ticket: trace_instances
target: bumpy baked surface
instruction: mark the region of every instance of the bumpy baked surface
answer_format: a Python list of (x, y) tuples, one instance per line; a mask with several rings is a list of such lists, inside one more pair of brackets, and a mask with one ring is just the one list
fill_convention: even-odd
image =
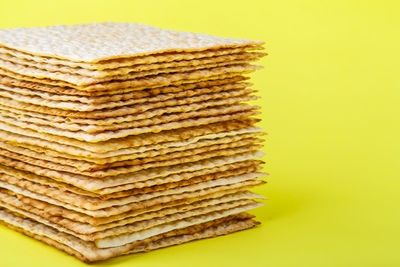
[(96, 62), (101, 60), (126, 57), (132, 57), (142, 55), (164, 52), (195, 51), (199, 51), (214, 48), (239, 47), (253, 45), (259, 45), (264, 42), (218, 37), (205, 34), (175, 31), (166, 29), (161, 29), (151, 26), (133, 23), (116, 23), (108, 22), (106, 23), (95, 23), (65, 26), (67, 25), (60, 25), (47, 27), (27, 28), (20, 28), (4, 29), (0, 30), (0, 45), (9, 48), (37, 55), (53, 57), (83, 62)]

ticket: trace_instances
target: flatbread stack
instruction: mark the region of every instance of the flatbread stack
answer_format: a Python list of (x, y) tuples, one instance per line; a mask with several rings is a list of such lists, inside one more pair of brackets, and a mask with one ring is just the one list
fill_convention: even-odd
[(17, 28), (0, 30), (0, 221), (7, 226), (68, 253), (86, 262), (104, 260), (118, 255), (147, 251), (199, 239), (222, 235), (249, 228), (259, 224), (246, 211), (263, 205), (255, 200), (263, 197), (247, 190), (265, 182), (260, 179), (267, 175), (261, 172), (261, 129), (255, 126), (258, 107), (245, 103), (257, 98), (244, 75), (259, 68), (250, 63), (264, 56), (262, 42), (227, 38), (161, 29), (146, 25), (127, 23), (96, 23), (82, 25), (35, 28)]

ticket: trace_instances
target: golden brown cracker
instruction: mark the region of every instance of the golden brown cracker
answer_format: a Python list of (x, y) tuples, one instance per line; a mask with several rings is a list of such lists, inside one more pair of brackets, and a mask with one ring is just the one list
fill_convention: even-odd
[[(69, 236), (64, 236), (64, 238), (56, 238), (57, 232), (53, 229), (32, 221), (25, 220), (19, 216), (6, 211), (1, 211), (1, 223), (12, 229), (34, 238), (76, 257), (85, 262), (90, 262), (108, 259), (119, 255), (146, 251), (199, 239), (217, 236), (253, 227), (259, 223), (252, 220), (248, 217), (243, 219), (236, 219), (239, 215), (228, 216), (220, 219), (173, 231), (128, 245), (126, 245), (118, 249), (112, 249), (107, 253), (95, 253), (80, 251), (67, 245), (76, 242), (82, 242), (78, 239), (74, 239)], [(99, 252), (104, 250), (98, 249)]]
[(88, 92), (107, 91), (108, 95), (112, 90), (112, 93), (118, 93), (129, 91), (146, 89), (172, 85), (178, 85), (203, 81), (227, 78), (252, 72), (262, 67), (258, 66), (254, 66), (249, 64), (235, 64), (221, 67), (207, 69), (203, 69), (185, 72), (169, 73), (165, 73), (151, 76), (128, 80), (119, 81), (119, 80), (80, 86), (62, 81), (43, 78), (39, 78), (22, 75), (2, 68), (0, 68), (0, 75), (7, 76), (19, 80), (61, 87), (65, 87), (65, 91), (71, 88)]
[[(169, 146), (178, 146), (182, 145), (182, 141), (193, 139), (189, 142), (196, 142), (200, 140), (202, 136), (213, 138), (212, 135), (221, 136), (230, 135), (226, 132), (233, 131), (233, 135), (242, 130), (254, 132), (262, 130), (258, 128), (253, 128), (253, 130), (247, 130), (260, 119), (250, 118), (245, 119), (224, 121), (197, 126), (188, 127), (155, 133), (148, 133), (121, 138), (108, 140), (103, 142), (91, 143), (69, 138), (39, 132), (10, 125), (0, 122), (0, 140), (7, 142), (42, 147), (47, 147), (51, 149), (69, 154), (86, 157), (97, 158), (119, 155), (144, 151), (141, 147), (159, 144), (166, 144)], [(140, 150), (131, 151), (132, 148), (136, 148)], [(167, 144), (168, 143), (176, 142), (176, 144)]]
[(174, 98), (190, 97), (193, 96), (218, 92), (226, 92), (232, 90), (236, 90), (243, 89), (252, 85), (251, 83), (243, 82), (244, 77), (238, 76), (233, 78), (204, 82), (187, 84), (180, 86), (169, 86), (145, 90), (135, 91), (119, 94), (96, 96), (84, 96), (63, 94), (62, 92), (51, 92), (39, 90), (47, 87), (43, 86), (37, 90), (24, 87), (9, 86), (1, 82), (5, 77), (0, 78), (0, 91), (12, 93), (10, 96), (3, 95), (5, 97), (13, 98), (14, 93), (16, 97), (21, 96), (41, 97), (40, 98), (52, 101), (69, 101), (76, 104), (80, 103), (88, 105), (99, 106), (103, 104), (110, 104), (110, 102), (116, 102), (112, 104), (123, 106), (123, 105), (132, 104), (163, 101)]
[(105, 80), (104, 78), (112, 76), (115, 77), (123, 75), (129, 76), (130, 73), (145, 72), (151, 70), (160, 70), (170, 68), (197, 66), (226, 62), (249, 61), (253, 61), (265, 56), (265, 53), (255, 52), (243, 52), (241, 53), (237, 53), (217, 56), (198, 58), (200, 59), (185, 60), (142, 64), (138, 64), (127, 67), (121, 67), (112, 69), (100, 70), (93, 70), (77, 67), (70, 67), (66, 65), (56, 65), (19, 58), (4, 53), (0, 53), (0, 62), (8, 62), (17, 65), (23, 65), (27, 67), (40, 69), (50, 72), (64, 73), (75, 76), (74, 75), (95, 78), (103, 78), (100, 80)]
[(252, 187), (266, 183), (257, 179), (265, 176), (265, 174), (259, 173), (251, 173), (249, 174), (239, 175), (190, 185), (179, 188), (169, 189), (162, 191), (125, 197), (116, 199), (102, 200), (91, 197), (78, 195), (71, 193), (65, 193), (59, 196), (57, 190), (38, 185), (35, 189), (40, 189), (40, 193), (31, 191), (27, 189), (4, 182), (0, 180), (0, 187), (11, 191), (19, 195), (20, 200), (28, 204), (41, 207), (40, 201), (43, 203), (49, 203), (60, 207), (64, 207), (69, 210), (88, 215), (92, 217), (104, 217), (116, 215), (135, 210), (141, 210), (145, 208), (159, 204), (177, 200), (197, 197), (219, 192), (226, 194), (227, 191), (234, 192), (240, 191), (244, 188)]
[[(234, 105), (230, 106), (222, 106), (215, 108), (210, 108), (190, 113), (185, 113), (177, 115), (173, 114), (155, 119), (148, 119), (131, 122), (131, 127), (139, 125), (137, 128), (125, 128), (123, 129), (106, 131), (92, 134), (84, 131), (73, 131), (42, 124), (35, 124), (31, 122), (27, 122), (7, 116), (0, 115), (0, 119), (1, 121), (10, 125), (26, 129), (30, 129), (38, 132), (70, 138), (88, 142), (97, 142), (104, 141), (116, 138), (122, 138), (131, 135), (137, 135), (145, 133), (153, 132), (155, 133), (163, 131), (189, 127), (202, 125), (212, 123), (245, 118), (257, 115), (260, 112), (256, 111), (259, 107), (258, 106), (238, 105)], [(59, 126), (60, 124), (49, 122), (55, 126)], [(190, 117), (185, 119), (179, 120), (180, 118)], [(2, 130), (7, 128), (0, 126)], [(159, 123), (165, 120), (165, 123)], [(197, 115), (199, 117), (193, 117)], [(152, 124), (156, 122), (158, 124)]]
[[(169, 147), (164, 149), (154, 150), (150, 150), (142, 152), (108, 158), (104, 158), (100, 160), (93, 160), (81, 157), (70, 157), (65, 154), (55, 152), (49, 153), (40, 153), (31, 148), (24, 148), (16, 145), (5, 143), (0, 141), (0, 154), (15, 159), (33, 163), (44, 167), (47, 164), (40, 161), (50, 162), (63, 165), (59, 167), (55, 165), (54, 169), (67, 171), (71, 167), (72, 172), (93, 171), (124, 166), (143, 165), (143, 169), (150, 162), (159, 161), (161, 167), (163, 161), (171, 160), (175, 158), (188, 157), (206, 152), (211, 152), (218, 150), (256, 144), (262, 142), (262, 139), (254, 138), (254, 134), (249, 133), (231, 137), (220, 138), (213, 140), (204, 140), (187, 146), (175, 147)], [(63, 169), (63, 166), (67, 167), (68, 169)]]
[(188, 173), (168, 175), (169, 176), (141, 181), (128, 184), (125, 184), (121, 191), (116, 190), (112, 193), (104, 194), (87, 191), (69, 184), (54, 180), (50, 178), (19, 170), (2, 165), (0, 165), (0, 173), (7, 175), (5, 176), (1, 176), (4, 181), (11, 184), (18, 185), (20, 182), (25, 184), (30, 183), (31, 188), (35, 188), (35, 184), (44, 185), (64, 191), (70, 192), (85, 196), (98, 197), (102, 199), (108, 199), (122, 197), (149, 192), (149, 190), (158, 191), (164, 189), (172, 188), (184, 185), (206, 181), (234, 175), (238, 175), (258, 171), (261, 169), (260, 165), (264, 162), (257, 160), (246, 160), (206, 169), (202, 169)]
[(31, 172), (35, 174), (51, 178), (55, 180), (70, 184), (88, 191), (104, 194), (126, 190), (132, 188), (130, 184), (142, 181), (169, 176), (173, 174), (186, 175), (191, 176), (194, 171), (211, 168), (237, 162), (255, 159), (265, 155), (259, 151), (248, 151), (250, 152), (239, 153), (228, 156), (223, 156), (206, 159), (195, 162), (185, 163), (173, 166), (167, 166), (147, 169), (130, 173), (122, 174), (101, 179), (93, 179), (93, 177), (48, 169), (20, 161), (11, 159), (6, 157), (0, 156), (0, 163), (7, 166), (22, 170)]

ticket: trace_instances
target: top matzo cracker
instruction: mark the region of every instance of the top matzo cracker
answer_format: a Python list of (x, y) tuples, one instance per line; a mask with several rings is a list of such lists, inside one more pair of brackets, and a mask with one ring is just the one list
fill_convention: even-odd
[(40, 56), (44, 56), (80, 62), (95, 62), (110, 59), (140, 56), (158, 53), (171, 52), (180, 52), (201, 51), (209, 49), (229, 48), (261, 45), (264, 42), (228, 38), (216, 37), (204, 34), (175, 31), (134, 23), (109, 23), (96, 23), (66, 26), (60, 25), (47, 27), (27, 28), (20, 28), (4, 29), (0, 30), (0, 45), (5, 47)]

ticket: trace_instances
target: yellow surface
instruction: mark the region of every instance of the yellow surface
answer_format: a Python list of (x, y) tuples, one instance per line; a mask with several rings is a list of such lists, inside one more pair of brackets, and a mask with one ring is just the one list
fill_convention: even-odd
[[(400, 62), (399, 52), (400, 46), (400, 4), (396, 1), (207, 1), (118, 1), (114, 0), (100, 1), (70, 0), (60, 1), (0, 0), (0, 27), (33, 26), (109, 21), (129, 21), (188, 31), (203, 32), (223, 36), (266, 40), (269, 56), (261, 61), (266, 68), (253, 75), (253, 81), (263, 98), (259, 103), (263, 106), (263, 127), (269, 134), (265, 148), (267, 164), (266, 170), (271, 173), (268, 184), (257, 191), (269, 197), (267, 206), (254, 212), (263, 223), (262, 227), (220, 238), (194, 242), (145, 254), (122, 257), (100, 264), (106, 266), (310, 266), (400, 266), (399, 244), (400, 232), (399, 207), (400, 203), (399, 120), (400, 84), (399, 80)], [(85, 266), (77, 260), (45, 245), (0, 226), (0, 266)]]

